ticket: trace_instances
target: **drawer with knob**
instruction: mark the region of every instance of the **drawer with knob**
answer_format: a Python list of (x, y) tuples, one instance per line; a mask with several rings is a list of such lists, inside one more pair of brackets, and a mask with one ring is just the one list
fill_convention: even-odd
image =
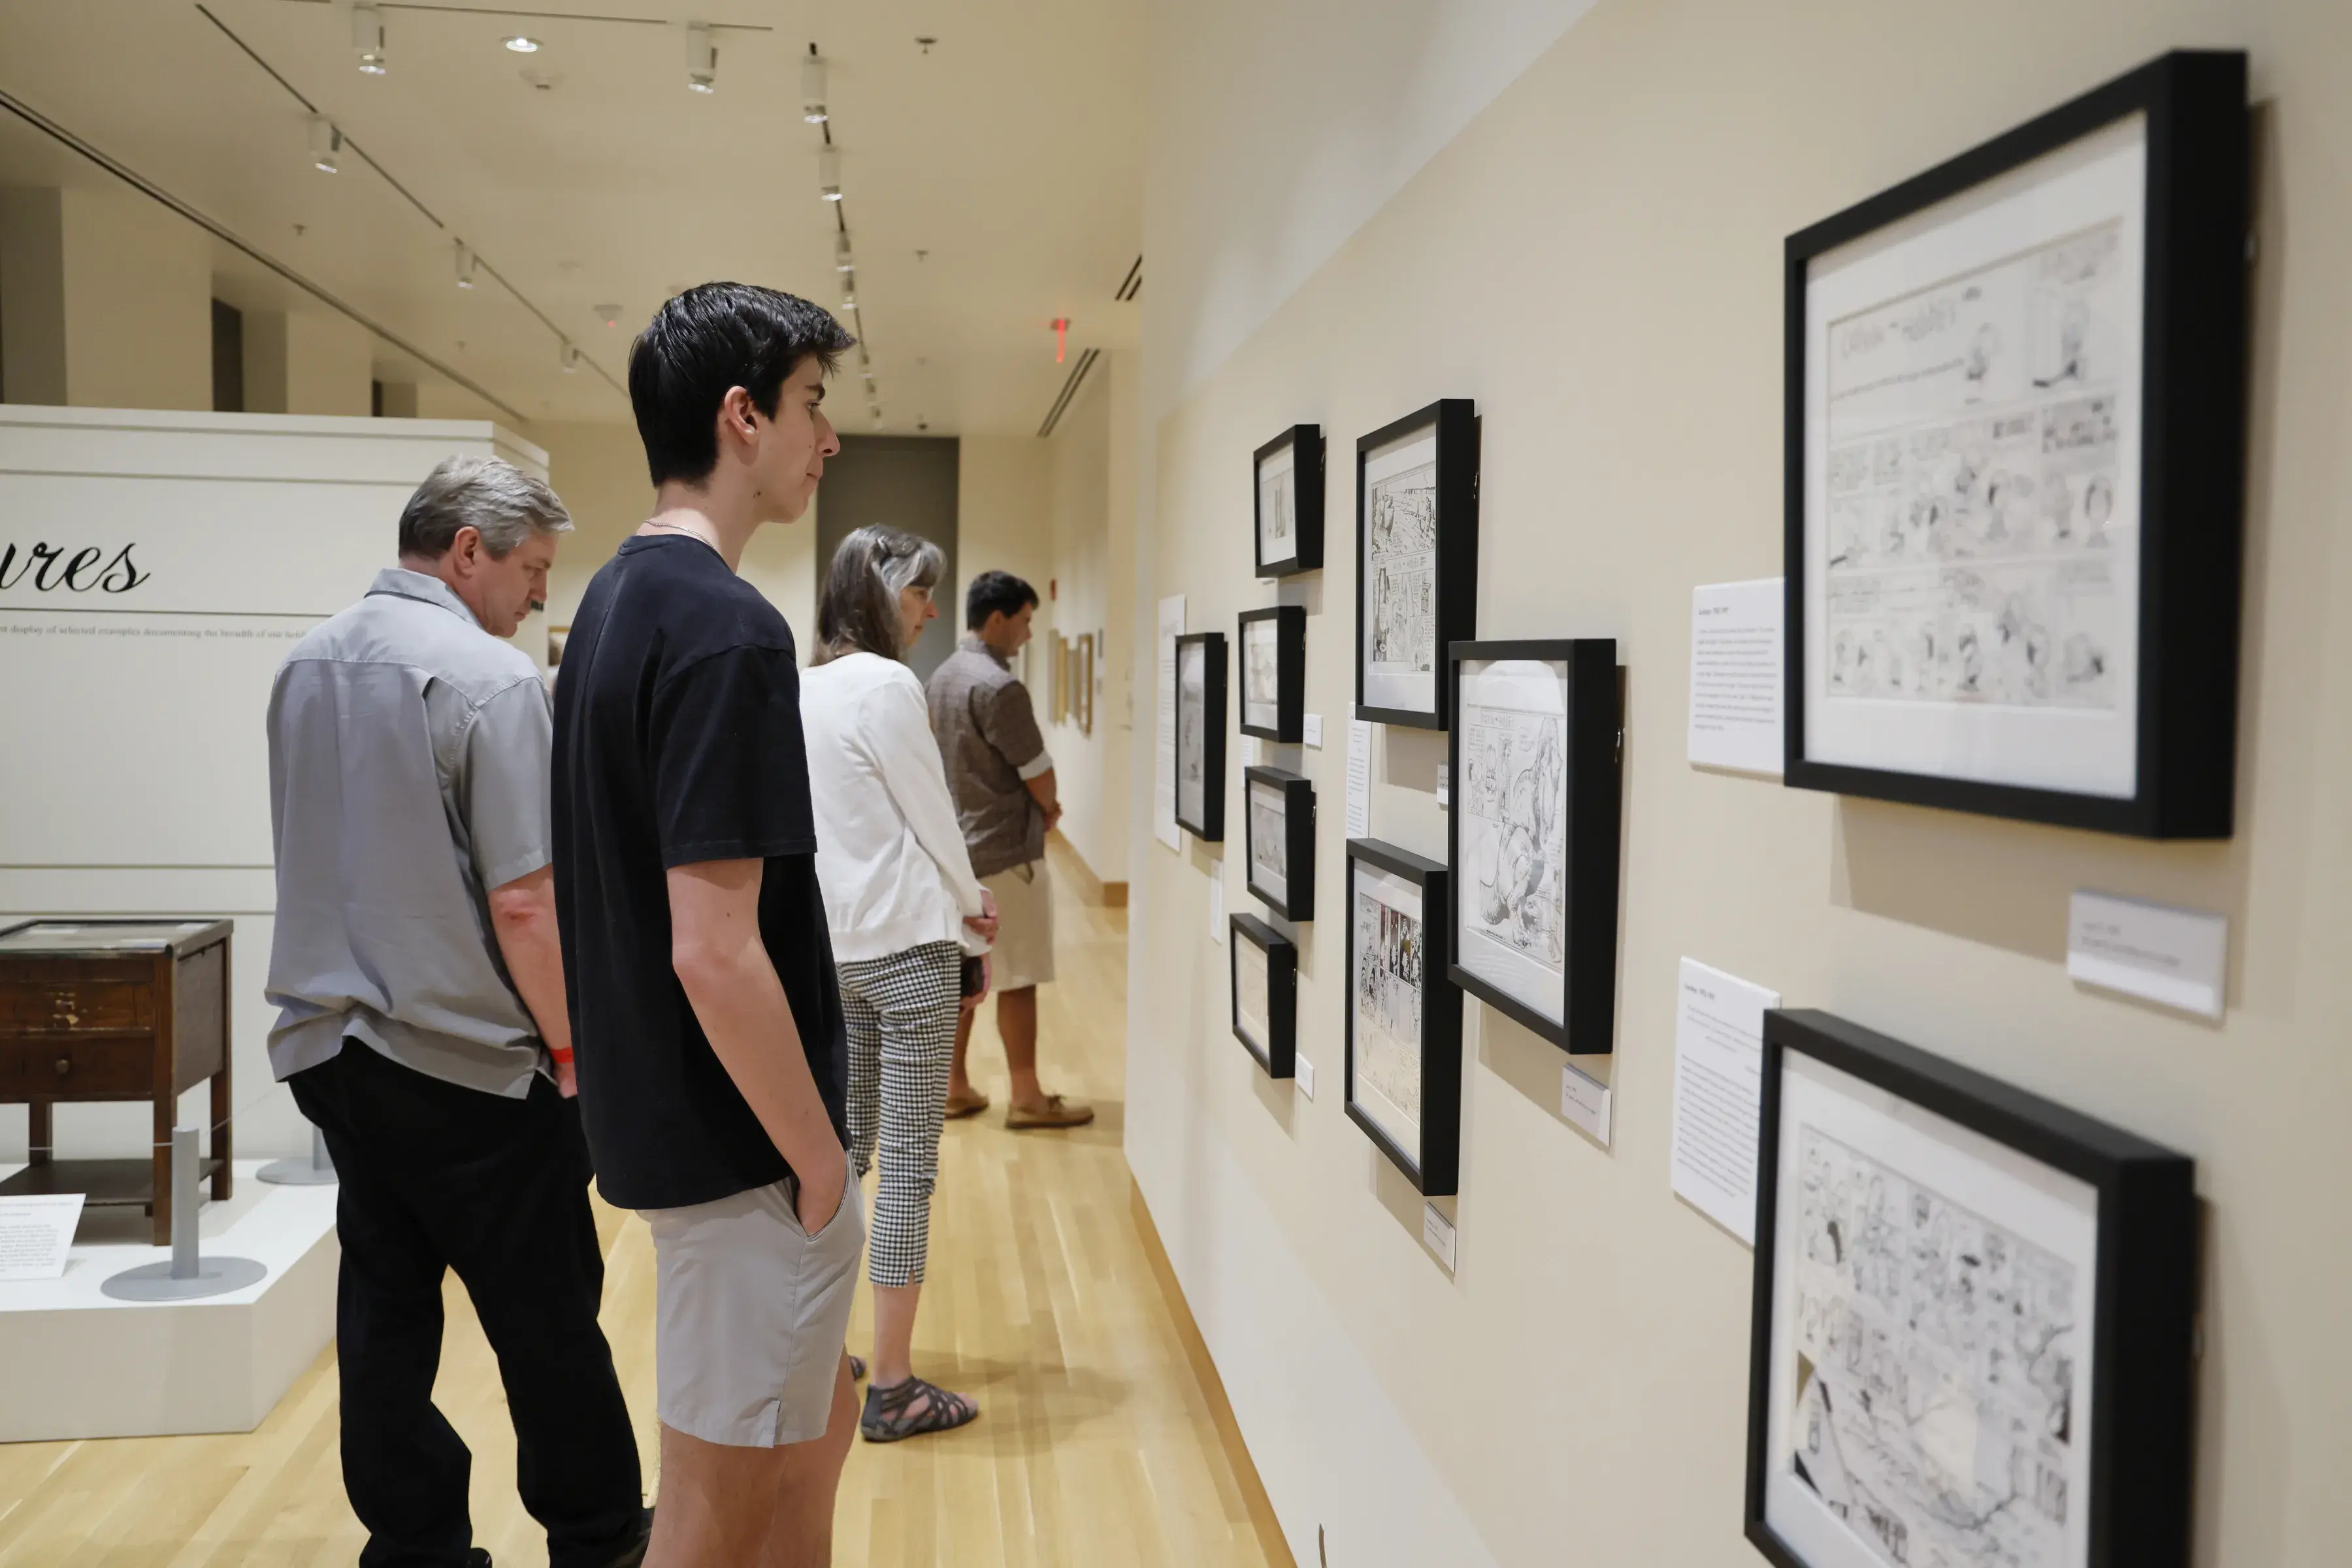
[(154, 1089), (155, 1059), (152, 1044), (146, 1040), (78, 1039), (68, 1037), (46, 1039), (0, 1036), (0, 1101), (34, 1099), (151, 1098)]

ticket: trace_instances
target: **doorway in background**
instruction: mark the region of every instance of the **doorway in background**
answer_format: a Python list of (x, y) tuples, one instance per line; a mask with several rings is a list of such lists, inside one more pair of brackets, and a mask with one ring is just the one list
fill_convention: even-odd
[(886, 523), (937, 543), (946, 556), (937, 621), (930, 624), (907, 659), (912, 670), (925, 681), (953, 649), (961, 631), (961, 605), (956, 602), (960, 442), (954, 437), (843, 435), (841, 452), (826, 464), (817, 511), (817, 594), (820, 599), (835, 552), (844, 538), (859, 527)]

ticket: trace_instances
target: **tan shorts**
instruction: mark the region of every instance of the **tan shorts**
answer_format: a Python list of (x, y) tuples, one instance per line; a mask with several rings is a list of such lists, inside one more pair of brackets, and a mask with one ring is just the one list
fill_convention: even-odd
[(851, 1179), (836, 1215), (811, 1239), (795, 1214), (791, 1178), (699, 1205), (645, 1211), (656, 1249), (657, 1413), (663, 1425), (716, 1445), (773, 1448), (821, 1437), (829, 1422), (866, 1230), (858, 1185)]
[(998, 908), (998, 931), (992, 948), (991, 984), (997, 991), (1017, 990), (1055, 980), (1051, 883), (1046, 862), (1042, 858), (982, 879), (982, 885), (994, 894)]

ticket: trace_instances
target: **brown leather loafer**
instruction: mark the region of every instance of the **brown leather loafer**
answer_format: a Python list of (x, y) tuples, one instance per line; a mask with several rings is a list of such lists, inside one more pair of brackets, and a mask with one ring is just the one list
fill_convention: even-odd
[(1027, 1108), (1017, 1104), (1008, 1107), (1005, 1126), (1013, 1130), (1069, 1128), (1091, 1122), (1095, 1118), (1095, 1110), (1086, 1104), (1067, 1102), (1061, 1094), (1048, 1095), (1041, 1105)]

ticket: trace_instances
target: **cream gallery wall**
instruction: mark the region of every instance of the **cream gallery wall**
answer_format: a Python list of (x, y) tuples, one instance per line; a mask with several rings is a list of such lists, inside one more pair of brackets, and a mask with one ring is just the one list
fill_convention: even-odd
[[(2336, 1563), (2352, 1534), (2352, 1375), (2340, 1325), (2352, 1286), (2351, 1152), (2337, 1125), (2352, 1089), (2352, 12), (2331, 0), (2013, 1), (1897, 7), (1601, 0), (1526, 66), (1229, 351), (1201, 359), (1195, 302), (1250, 260), (1196, 245), (1198, 279), (1154, 276), (1144, 353), (1171, 378), (1149, 405), (1138, 620), (1181, 597), (1180, 631), (1223, 643), (1158, 647), (1160, 731), (1138, 714), (1127, 1150), (1297, 1558), (1337, 1563)], [(1693, 670), (1706, 606), (1769, 626), (1795, 606), (1816, 636), (1761, 652), (1766, 698), (1879, 700), (1889, 723), (1805, 728), (1792, 780), (1770, 739), (1738, 767), (1693, 763)], [(2235, 121), (2181, 121), (2185, 96), (2096, 99), (2034, 145), (1981, 155), (1932, 212), (1898, 201), (1811, 246), (1790, 331), (1791, 237), (2179, 49), (2243, 51)], [(1265, 74), (1244, 17), (1163, 9), (1154, 168), (1192, 158), (1172, 105), (1228, 102)], [(1260, 449), (1301, 426), (1323, 437), (1322, 564), (1295, 571), (1297, 537), (1261, 540)], [(1791, 363), (1915, 287), (1953, 353), (1917, 360), (1871, 333), (1791, 396)], [(2186, 922), (2121, 941), (2213, 974), (2210, 997), (2085, 962), (2150, 903)], [(1934, 613), (1878, 636), (1855, 615), (1898, 616), (1888, 553), (1916, 544), (2000, 591), (1930, 573)], [(1470, 668), (1471, 697), (1412, 676), (1444, 637), (1557, 643)], [(1284, 80), (1361, 71), (1374, 46), (1274, 31)], [(1214, 182), (1158, 181), (1150, 230), (1215, 231)], [(1880, 1322), (1864, 1258), (1926, 1290)], [(1608, 1006), (1570, 1018), (1549, 972)], [(1890, 468), (1837, 456), (1884, 429)], [(1285, 211), (1250, 211), (1232, 233), (1283, 233)], [(1155, 783), (1190, 827), (1152, 833)], [(1296, 183), (1349, 177), (1338, 148)], [(1304, 187), (1253, 198), (1320, 210)], [(2183, 152), (2180, 123), (2222, 126)]]
[[(545, 452), (488, 423), (6, 406), (0, 416), (0, 930), (32, 916), (196, 916), (231, 919), (232, 1115), (238, 1157), (307, 1153), (310, 1131), (268, 1068), (265, 1040), (276, 1016), (263, 995), (275, 901), (265, 714), (276, 668), (302, 634), (363, 595), (379, 569), (395, 563), (397, 518), (413, 489), (436, 463), (451, 455), (496, 455), (544, 477)], [(53, 1092), (59, 1159), (123, 1158), (146, 1153), (153, 1135), (147, 1104), (78, 1100), (69, 1081), (23, 1076), (51, 1055), (29, 1047), (8, 1087), (16, 1098)], [(17, 1113), (0, 1122), (0, 1163), (24, 1159), (26, 1121)], [(181, 1097), (182, 1121), (208, 1125), (200, 1089)], [(544, 647), (545, 626), (534, 616), (516, 637), (524, 649)], [(62, 1001), (58, 1020), (22, 1019), (30, 1031), (78, 1027)]]

